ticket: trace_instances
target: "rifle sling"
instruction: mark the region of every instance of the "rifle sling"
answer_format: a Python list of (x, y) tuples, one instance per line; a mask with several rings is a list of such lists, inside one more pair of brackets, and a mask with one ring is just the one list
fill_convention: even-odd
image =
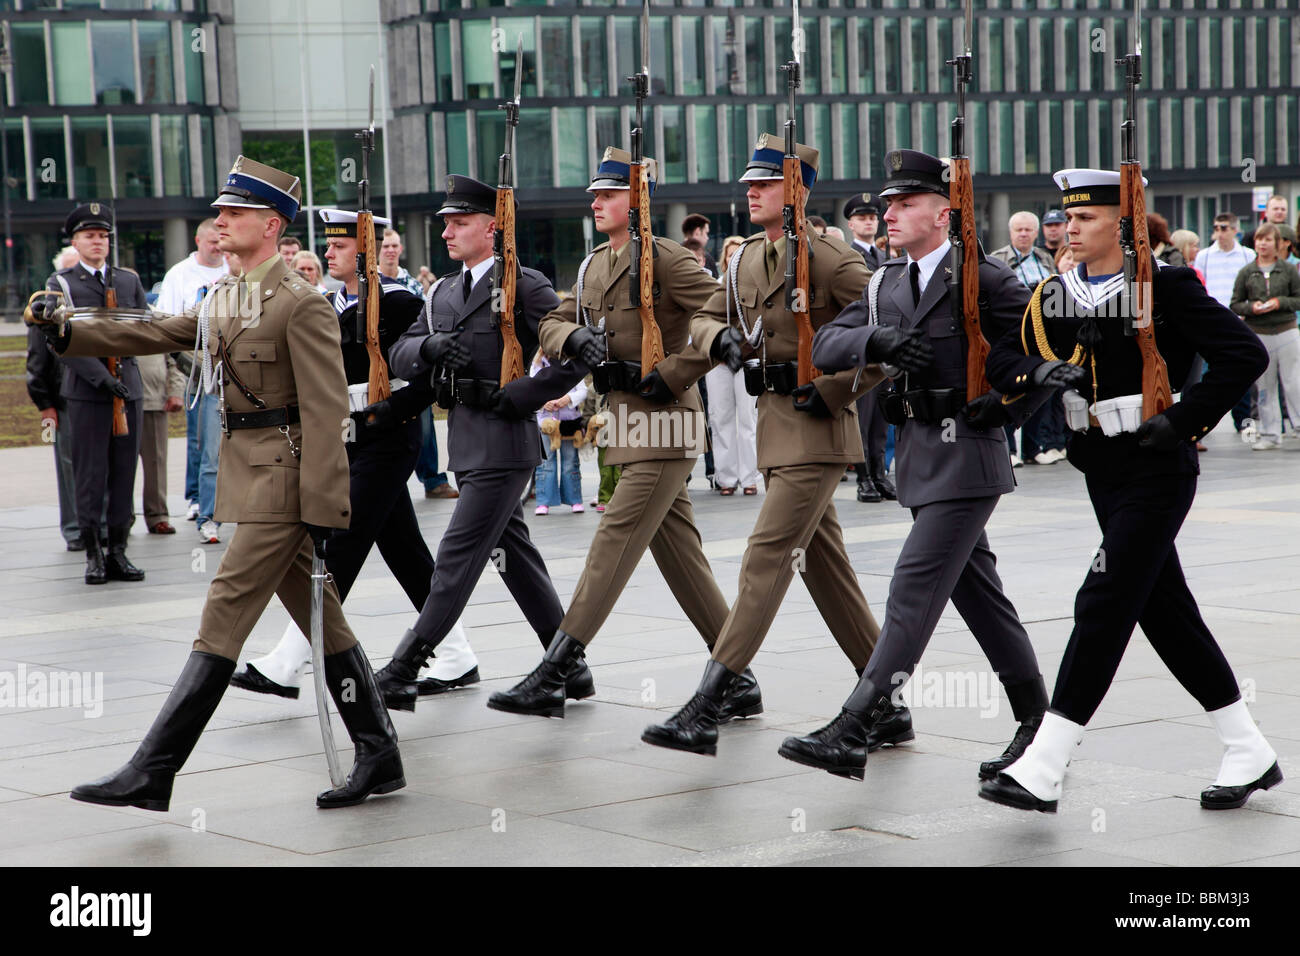
[(268, 408), (266, 403), (246, 386), (235, 370), (235, 366), (230, 358), (226, 342), (222, 333), (218, 330), (218, 356), (225, 373), (244, 397), (259, 410)]

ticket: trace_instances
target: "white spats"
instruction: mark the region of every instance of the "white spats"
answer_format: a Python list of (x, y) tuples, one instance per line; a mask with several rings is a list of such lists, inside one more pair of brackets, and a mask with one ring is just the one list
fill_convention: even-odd
[(1059, 801), (1065, 771), (1075, 748), (1081, 740), (1084, 727), (1048, 710), (1033, 740), (1022, 756), (1002, 772), (1014, 780), (1041, 801)]
[(1223, 759), (1214, 786), (1242, 786), (1258, 780), (1277, 760), (1277, 756), (1256, 725), (1243, 699), (1207, 714), (1225, 747)]

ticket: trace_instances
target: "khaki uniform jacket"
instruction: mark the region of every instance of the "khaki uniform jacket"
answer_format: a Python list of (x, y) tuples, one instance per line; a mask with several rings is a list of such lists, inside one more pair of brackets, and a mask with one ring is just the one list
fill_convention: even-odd
[[(224, 337), (236, 376), (271, 409), (297, 404), (302, 422), (289, 427), (288, 439), (275, 427), (242, 429), (223, 434), (220, 451), (215, 519), (220, 522), (302, 522), (341, 529), (350, 525), (349, 471), (344, 438), (349, 416), (338, 319), (329, 302), (297, 274), (291, 273), (278, 257), (260, 283), (253, 284), (258, 307), (238, 308), (237, 278), (224, 276), (209, 295), (210, 353), (214, 368), (217, 362), (218, 329)], [(148, 354), (194, 348), (198, 323), (198, 310), (143, 323), (95, 319), (74, 322), (67, 355)], [(224, 405), (229, 411), (250, 412), (257, 409), (233, 383), (230, 374), (223, 373)], [(290, 441), (301, 453), (292, 455)]]
[[(793, 397), (767, 392), (758, 398), (757, 451), (759, 469), (811, 463), (856, 463), (863, 460), (863, 450), (854, 402), (885, 378), (877, 364), (858, 369), (817, 377), (813, 383), (833, 415), (823, 419), (795, 409)], [(737, 271), (739, 299), (747, 326), (752, 330), (755, 320), (762, 315), (767, 363), (796, 362), (798, 335), (795, 315), (785, 308), (783, 268), (769, 280), (762, 235), (749, 239), (735, 254), (741, 257)], [(813, 332), (834, 320), (841, 310), (859, 298), (871, 277), (861, 254), (839, 240), (810, 234), (810, 314)], [(715, 338), (727, 326), (730, 269), (723, 284), (690, 324), (694, 343), (705, 355), (709, 354)]]
[[(622, 465), (632, 462), (696, 457), (705, 450), (706, 434), (701, 399), (693, 385), (713, 364), (706, 354), (689, 345), (690, 319), (719, 289), (717, 281), (700, 268), (693, 255), (676, 242), (655, 237), (658, 254), (654, 259), (654, 314), (662, 336), (666, 358), (656, 368), (677, 399), (669, 406), (659, 406), (627, 391), (611, 391), (608, 395), (610, 422), (606, 427), (605, 466)], [(578, 289), (539, 323), (539, 338), (542, 350), (553, 361), (563, 355), (563, 344), (577, 327), (579, 303), (594, 328), (604, 316), (611, 360), (637, 362), (641, 360), (641, 322), (638, 309), (631, 303), (628, 274), (632, 246), (625, 246), (612, 269), (607, 242), (594, 249), (582, 282), (581, 303), (577, 301)]]

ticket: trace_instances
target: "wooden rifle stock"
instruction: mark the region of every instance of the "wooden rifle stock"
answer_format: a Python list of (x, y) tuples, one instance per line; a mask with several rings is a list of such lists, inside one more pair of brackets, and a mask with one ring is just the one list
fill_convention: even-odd
[(373, 214), (367, 210), (357, 214), (357, 232), (358, 252), (364, 262), (364, 302), (358, 300), (357, 309), (365, 309), (365, 343), (370, 362), (369, 367), (368, 400), (371, 404), (388, 399), (392, 394), (389, 381), (388, 368), (380, 346), (379, 333), (379, 307), (382, 292), (377, 264), (378, 259), (373, 219)]
[(958, 249), (960, 260), (954, 272), (959, 285), (961, 320), (967, 342), (966, 387), (967, 401), (971, 401), (992, 390), (986, 375), (986, 363), (991, 348), (981, 329), (979, 305), (979, 249), (975, 226), (973, 188), (969, 160), (963, 157), (950, 159), (950, 199), (951, 215), (957, 218), (954, 248)]
[(803, 184), (800, 159), (787, 155), (783, 161), (784, 205), (792, 211), (793, 229), (787, 237), (787, 243), (796, 243), (793, 287), (787, 294), (790, 309), (795, 317), (797, 329), (797, 373), (799, 386), (809, 384), (821, 374), (812, 364), (812, 342), (814, 333), (810, 315), (810, 286), (807, 229), (804, 207), (805, 188)]
[[(125, 410), (125, 402), (122, 398), (114, 396), (112, 404), (112, 436), (119, 437), (127, 435), (129, 431)], [(107, 360), (108, 373), (115, 378), (120, 380), (120, 358), (111, 355)], [(105, 291), (105, 304), (108, 309), (117, 309), (117, 300), (115, 288), (109, 287)]]
[(1131, 266), (1126, 269), (1132, 282), (1129, 292), (1133, 310), (1134, 326), (1143, 363), (1142, 384), (1143, 405), (1142, 409), (1143, 421), (1161, 413), (1173, 404), (1166, 363), (1157, 348), (1152, 320), (1153, 310), (1153, 264), (1146, 215), (1145, 199), (1140, 162), (1121, 163), (1121, 219), (1125, 231), (1131, 230), (1130, 243), (1124, 254), (1134, 257)]
[(638, 270), (638, 303), (642, 334), (641, 341), (641, 373), (643, 377), (648, 376), (665, 357), (662, 335), (654, 314), (653, 297), (654, 241), (650, 226), (650, 205), (649, 174), (646, 165), (634, 163), (630, 167), (630, 201), (638, 210), (639, 251), (634, 247), (633, 254), (639, 255)]
[(495, 244), (496, 264), (500, 271), (495, 292), (494, 309), (499, 309), (498, 316), (503, 343), (499, 380), (502, 387), (520, 378), (525, 374), (523, 354), (515, 326), (515, 308), (517, 292), (517, 259), (513, 189), (502, 187), (497, 190), (495, 214), (496, 224)]

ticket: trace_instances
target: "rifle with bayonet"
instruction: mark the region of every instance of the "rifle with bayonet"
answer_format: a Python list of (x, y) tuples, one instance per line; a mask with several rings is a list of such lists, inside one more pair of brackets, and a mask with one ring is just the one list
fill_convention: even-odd
[(369, 122), (367, 127), (354, 135), (361, 141), (362, 175), (358, 188), (357, 240), (357, 270), (358, 289), (356, 311), (356, 340), (365, 342), (369, 360), (368, 403), (373, 404), (391, 397), (388, 369), (379, 341), (379, 306), (382, 292), (378, 269), (378, 253), (372, 212), (370, 208), (369, 160), (374, 148), (374, 66), (371, 64), (369, 82)]
[(812, 364), (812, 347), (813, 331), (810, 312), (810, 288), (807, 227), (804, 208), (806, 194), (801, 162), (797, 154), (797, 94), (801, 84), (801, 64), (803, 37), (799, 14), (798, 0), (793, 1), (792, 59), (780, 68), (786, 72), (789, 101), (788, 117), (785, 124), (785, 153), (783, 161), (783, 229), (786, 240), (785, 305), (795, 316), (798, 336), (797, 351), (797, 379), (799, 385), (807, 385), (821, 374)]
[(514, 185), (512, 158), (516, 129), (518, 124), (523, 68), (523, 48), (520, 34), (515, 62), (514, 98), (498, 107), (506, 111), (506, 125), (504, 151), (499, 158), (499, 170), (495, 212), (493, 294), (493, 309), (497, 314), (503, 343), (499, 382), (502, 387), (525, 375), (523, 355), (515, 326), (515, 311), (518, 271), (516, 243)]
[(985, 368), (990, 346), (981, 329), (979, 305), (979, 272), (980, 250), (976, 233), (972, 176), (969, 157), (965, 150), (965, 108), (967, 87), (972, 78), (973, 0), (965, 0), (964, 37), (963, 48), (947, 63), (954, 67), (954, 85), (957, 95), (957, 112), (951, 124), (951, 153), (949, 161), (950, 226), (952, 287), (950, 293), (954, 320), (964, 328), (967, 345), (966, 376), (966, 397), (969, 402), (990, 391)]
[(1136, 0), (1132, 23), (1133, 52), (1115, 60), (1116, 65), (1124, 68), (1127, 93), (1124, 118), (1121, 128), (1122, 152), (1120, 170), (1120, 241), (1124, 256), (1125, 292), (1127, 299), (1124, 330), (1126, 335), (1136, 335), (1143, 362), (1142, 387), (1142, 416), (1144, 420), (1161, 413), (1173, 404), (1166, 363), (1157, 349), (1152, 321), (1152, 286), (1154, 269), (1148, 230), (1141, 163), (1137, 156), (1135, 112), (1137, 87), (1141, 80), (1141, 0)]
[(641, 376), (648, 376), (665, 357), (662, 335), (654, 314), (653, 299), (653, 272), (654, 242), (651, 230), (649, 170), (645, 161), (643, 136), (644, 102), (649, 94), (650, 38), (649, 0), (645, 0), (641, 20), (641, 71), (628, 78), (633, 83), (636, 102), (635, 124), (631, 132), (631, 158), (629, 180), (629, 229), (631, 237), (629, 268), (629, 282), (632, 304), (638, 308), (642, 331)]
[[(125, 399), (115, 396), (112, 401), (112, 436), (119, 437), (127, 435), (129, 431), (125, 410)], [(115, 285), (115, 264), (106, 261), (104, 271), (106, 277), (105, 286), (105, 308), (114, 310), (118, 309)], [(121, 360), (115, 356), (108, 356), (106, 360), (108, 373), (115, 379), (121, 380)], [(111, 237), (111, 255), (115, 258), (117, 246), (116, 214), (115, 209), (111, 221), (112, 228)]]

